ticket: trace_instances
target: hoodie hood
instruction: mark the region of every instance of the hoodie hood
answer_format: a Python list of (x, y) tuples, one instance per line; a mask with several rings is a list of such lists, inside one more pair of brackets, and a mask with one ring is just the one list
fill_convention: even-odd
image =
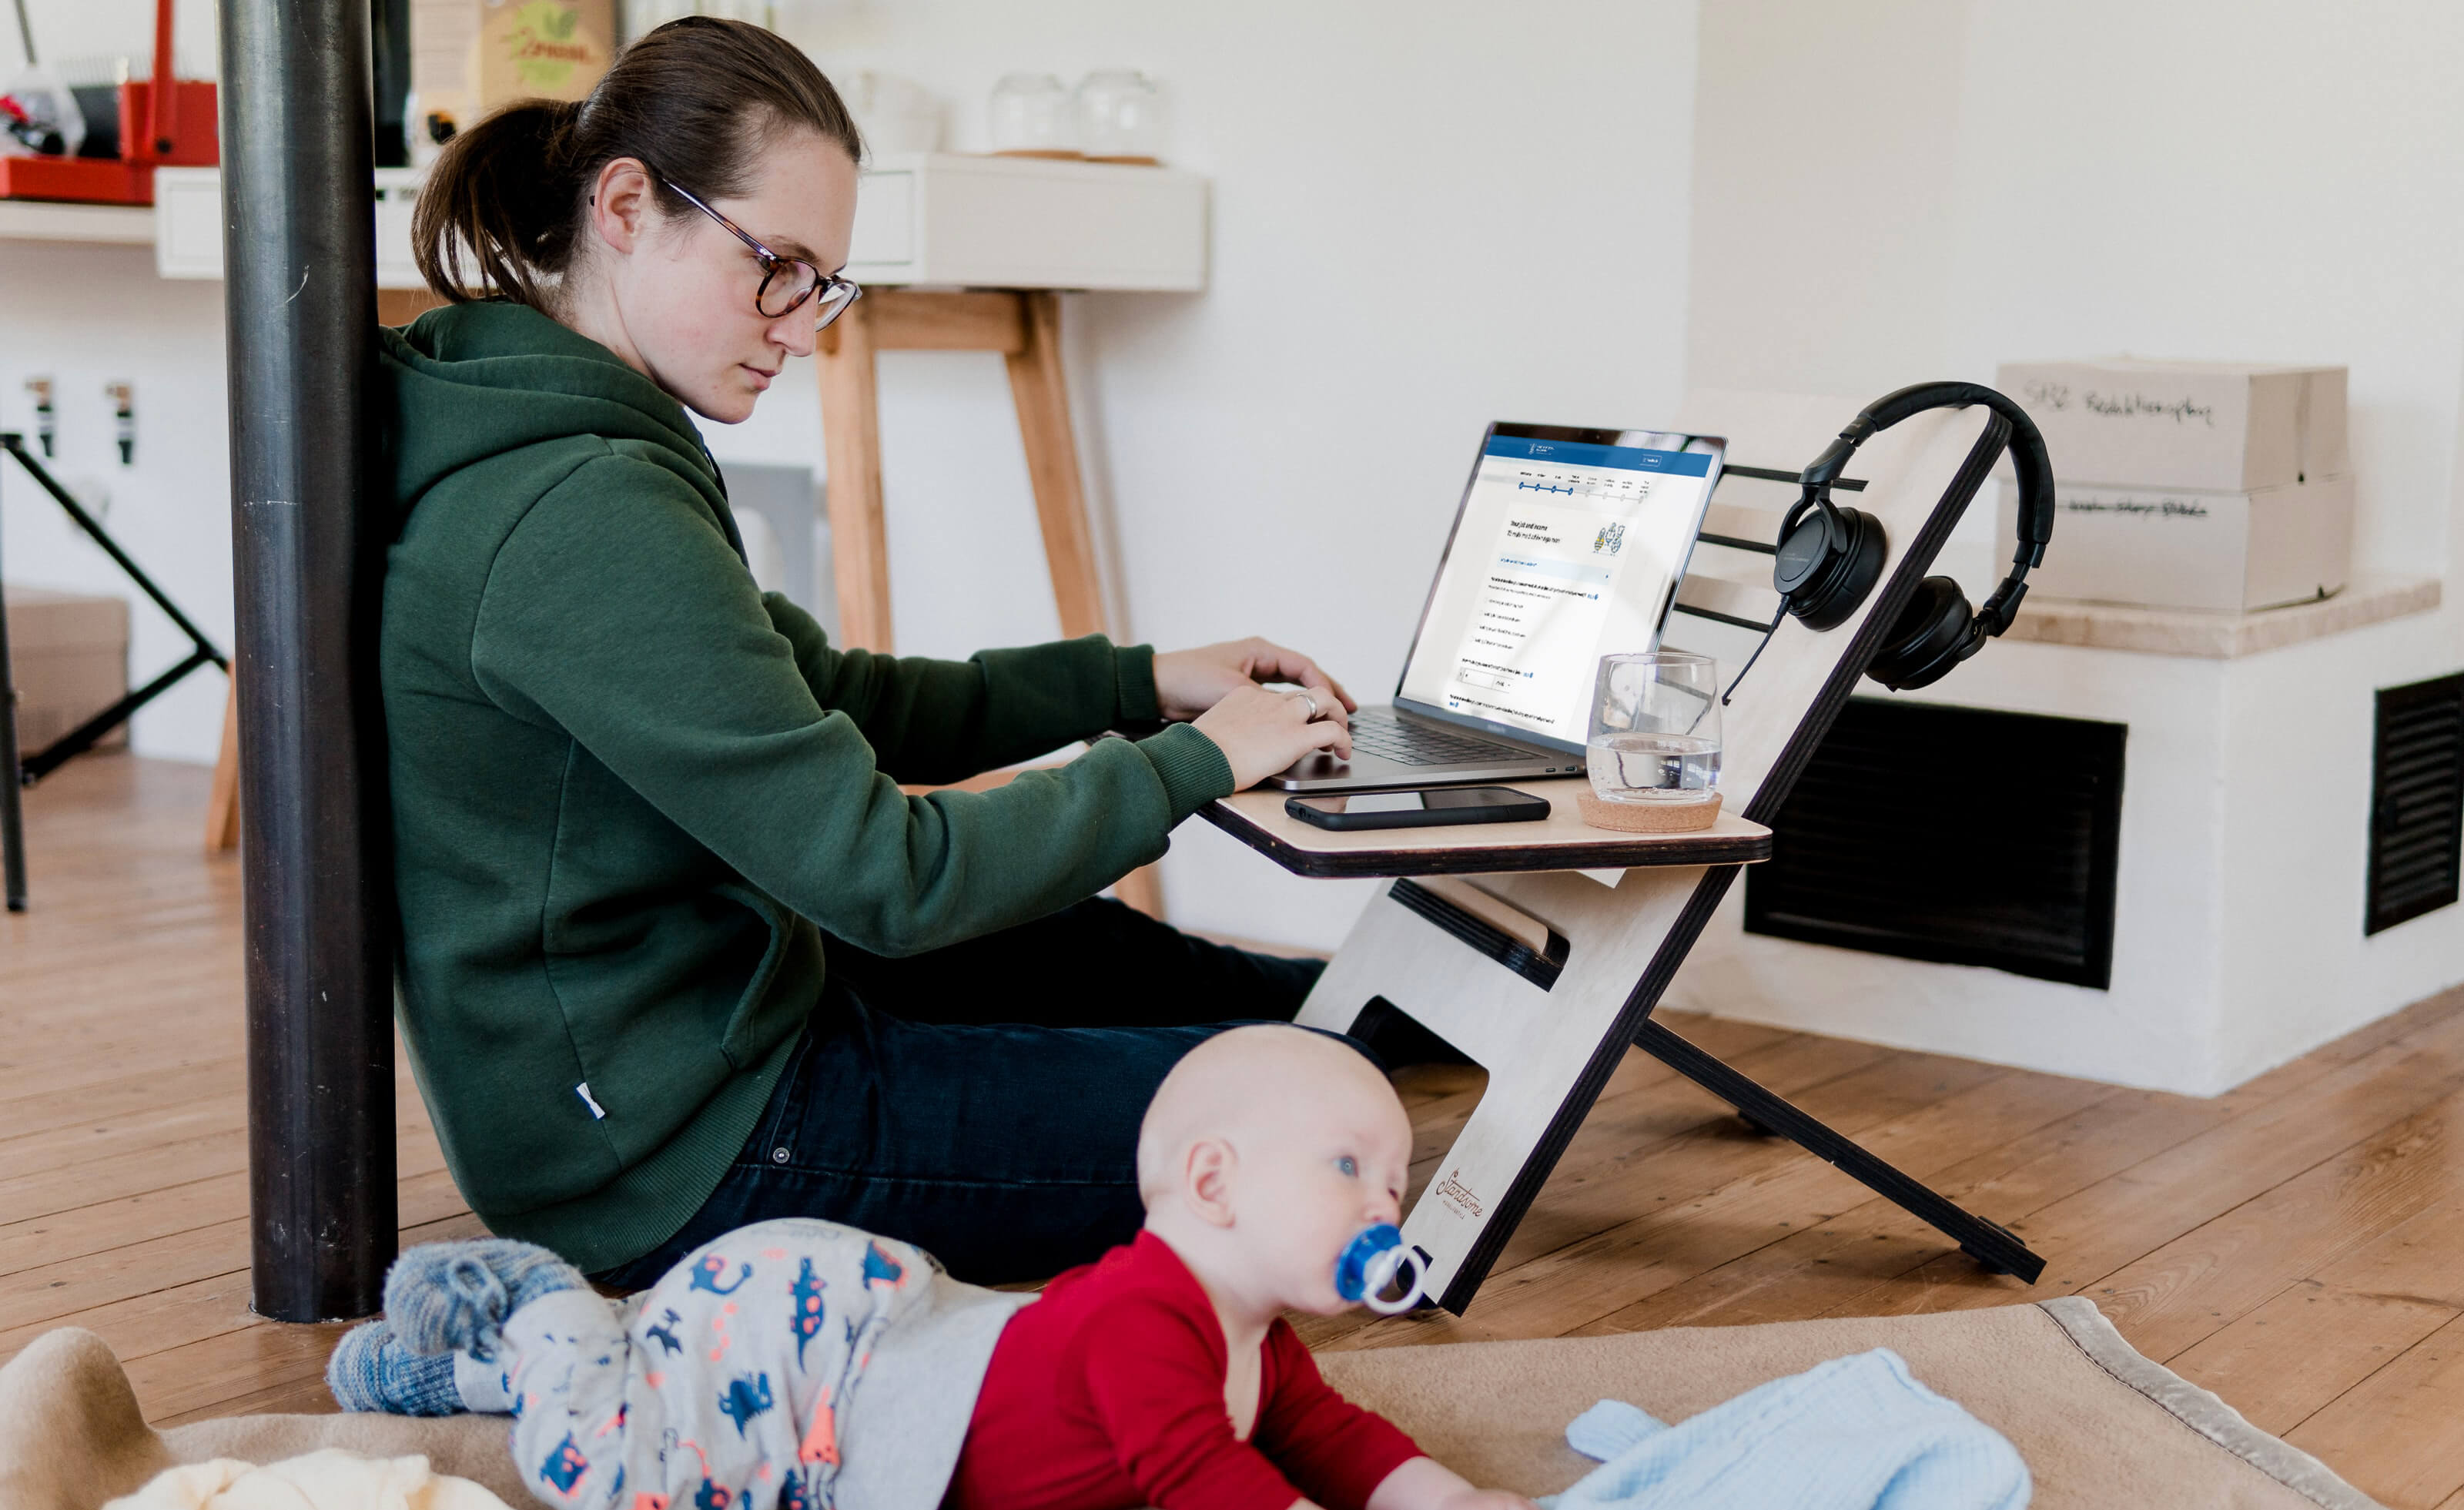
[(729, 517), (718, 471), (685, 407), (606, 348), (526, 305), (495, 301), (452, 304), (429, 312), (402, 330), (380, 329), (380, 366), (385, 384), (385, 455), (399, 524), (436, 482), (473, 464), (529, 446), (590, 434), (645, 453), (691, 481), (724, 520)]

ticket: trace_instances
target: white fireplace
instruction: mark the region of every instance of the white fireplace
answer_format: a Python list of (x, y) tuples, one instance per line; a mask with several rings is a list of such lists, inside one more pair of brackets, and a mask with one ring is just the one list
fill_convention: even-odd
[[(2109, 987), (2100, 990), (1970, 966), (1942, 964), (1744, 932), (1743, 886), (1735, 888), (1669, 991), (1666, 1005), (2100, 1080), (2195, 1094), (2215, 1094), (2389, 1011), (2464, 979), (2464, 907), (2450, 907), (2365, 937), (2364, 929), (2376, 689), (2454, 672), (2439, 625), (2437, 579), (2362, 576), (2327, 602), (2241, 616), (2118, 608), (2035, 599), (2010, 635), (1917, 697), (1930, 702), (2127, 725)], [(1981, 877), (2004, 862), (1989, 830), (1940, 863)], [(1991, 585), (1995, 568), (1980, 545), (1945, 558), (1973, 598)]]

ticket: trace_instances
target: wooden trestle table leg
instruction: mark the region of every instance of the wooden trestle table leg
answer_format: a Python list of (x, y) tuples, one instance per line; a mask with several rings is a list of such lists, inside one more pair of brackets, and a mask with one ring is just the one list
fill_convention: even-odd
[(206, 832), (206, 846), (209, 856), (235, 849), (239, 843), (238, 709), (236, 699), (236, 663), (234, 659), (218, 755), (211, 784)]
[[(833, 561), (842, 640), (847, 646), (889, 652), (893, 644), (880, 450), (876, 352), (921, 349), (997, 351), (1005, 359), (1062, 629), (1067, 636), (1107, 632), (1108, 624), (1069, 412), (1060, 340), (1060, 295), (1052, 292), (941, 292), (885, 290), (868, 294), (821, 335), (818, 356)], [(1122, 901), (1155, 917), (1163, 915), (1156, 867), (1146, 866), (1122, 879), (1114, 889)]]

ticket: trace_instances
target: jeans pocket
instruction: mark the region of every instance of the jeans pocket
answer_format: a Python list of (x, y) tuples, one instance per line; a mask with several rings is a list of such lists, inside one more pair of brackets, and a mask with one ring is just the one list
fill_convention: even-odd
[(811, 1057), (815, 1049), (813, 1029), (809, 1023), (801, 1029), (772, 1089), (763, 1112), (736, 1160), (737, 1164), (777, 1169), (791, 1162), (806, 1099), (803, 1092), (809, 1080)]

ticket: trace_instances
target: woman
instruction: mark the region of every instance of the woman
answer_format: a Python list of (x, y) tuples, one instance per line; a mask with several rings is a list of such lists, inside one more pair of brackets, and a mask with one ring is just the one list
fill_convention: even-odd
[[(979, 1280), (1044, 1276), (1127, 1238), (1138, 1220), (1132, 1154), (1144, 1104), (1178, 1055), (1227, 1020), (1291, 1017), (1316, 970), (1188, 939), (1094, 893), (1164, 851), (1168, 830), (1193, 811), (1317, 749), (1348, 754), (1347, 696), (1306, 658), (1256, 640), (1161, 656), (1091, 638), (941, 663), (831, 649), (809, 616), (752, 583), (716, 469), (686, 412), (733, 424), (857, 291), (843, 279), (862, 143), (837, 95), (803, 55), (759, 27), (694, 17), (659, 28), (622, 55), (585, 103), (513, 106), (453, 142), (422, 192), (414, 237), (424, 275), (450, 303), (384, 341), (399, 536), (389, 556), (382, 641), (404, 942), (404, 1028), (454, 1178), (493, 1230), (549, 1245), (613, 1284), (643, 1283), (715, 1233), (780, 1215), (822, 1215), (913, 1240)], [(947, 781), (1093, 738), (1079, 759), (986, 793), (903, 797), (896, 783)]]

